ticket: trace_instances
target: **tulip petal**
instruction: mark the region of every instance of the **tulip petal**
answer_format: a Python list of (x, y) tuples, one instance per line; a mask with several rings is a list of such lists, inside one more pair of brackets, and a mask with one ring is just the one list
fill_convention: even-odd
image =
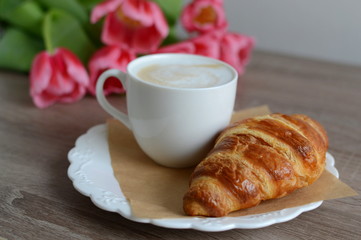
[(163, 13), (161, 10), (155, 3), (151, 2), (150, 3), (151, 11), (154, 18), (154, 23), (155, 25), (157, 30), (162, 38), (164, 38), (168, 35), (169, 31), (169, 26), (168, 28), (167, 22)]
[(46, 89), (50, 81), (50, 77), (52, 74), (52, 68), (50, 64), (50, 57), (48, 53), (46, 52), (42, 52), (37, 55), (36, 56), (33, 62), (30, 74), (30, 92), (31, 96), (35, 96), (39, 94), (45, 89)]
[(218, 59), (220, 56), (220, 42), (225, 32), (220, 30), (218, 31), (214, 31), (210, 33), (204, 34), (188, 40), (174, 44), (163, 47), (156, 51), (158, 53), (174, 52), (181, 53), (185, 53), (201, 55)]
[(79, 100), (85, 95), (86, 91), (87, 90), (83, 87), (79, 85), (76, 85), (73, 90), (73, 91), (59, 99), (59, 102), (66, 103), (71, 103)]
[(114, 45), (130, 49), (136, 53), (148, 53), (156, 50), (164, 39), (168, 34), (169, 30), (166, 20), (159, 6), (153, 2), (144, 0), (123, 0), (118, 9), (110, 12), (106, 16), (101, 36), (102, 42), (108, 45)]
[(35, 105), (40, 108), (45, 108), (57, 102), (73, 102), (78, 100), (84, 96), (89, 83), (89, 79), (85, 69), (78, 58), (73, 53), (66, 49), (61, 48), (56, 50), (54, 54), (50, 55), (46, 52), (41, 52), (34, 60), (30, 76), (30, 93)]
[(129, 48), (131, 48), (131, 40), (133, 37), (133, 30), (128, 28), (121, 22), (117, 19), (114, 13), (111, 13), (106, 16), (103, 28), (102, 35), (102, 40), (105, 44), (110, 45), (123, 46)]
[(96, 22), (101, 18), (111, 12), (115, 11), (120, 5), (123, 1), (124, 0), (107, 0), (95, 6), (91, 14), (91, 23), (95, 23)]
[(144, 27), (137, 29), (130, 28), (121, 22), (117, 20), (115, 20), (116, 16), (112, 13), (106, 17), (105, 21), (104, 26), (107, 30), (102, 32), (102, 41), (109, 45), (114, 45), (132, 49), (136, 52), (141, 53), (145, 53), (153, 51), (157, 49), (163, 39), (157, 30), (154, 25), (148, 27)]
[[(95, 88), (97, 80), (101, 73), (109, 69), (117, 69), (122, 71), (126, 71), (126, 67), (130, 61), (136, 58), (134, 53), (123, 48), (116, 46), (106, 46), (96, 52), (92, 57), (89, 63), (90, 75), (90, 82), (88, 90), (91, 94), (95, 95)], [(113, 78), (108, 78), (104, 85), (104, 93), (107, 95), (111, 93), (123, 93), (125, 90), (121, 84), (117, 79)]]
[(72, 91), (74, 87), (74, 83), (70, 80), (68, 76), (58, 68), (57, 64), (53, 64), (53, 73), (51, 77), (51, 79), (48, 86), (46, 90), (49, 94), (51, 94), (55, 96), (60, 96), (66, 94), (67, 94)]
[(190, 41), (185, 41), (177, 43), (170, 45), (168, 45), (157, 50), (153, 53), (183, 53), (194, 54), (195, 52), (195, 48), (194, 44)]
[(41, 94), (33, 96), (33, 101), (35, 105), (39, 108), (45, 108), (50, 106), (57, 102), (58, 96), (55, 96), (51, 94), (49, 94), (45, 91), (41, 93)]
[(217, 31), (219, 32), (214, 32), (202, 35), (193, 39), (192, 40), (194, 44), (196, 49), (195, 54), (201, 55), (217, 59), (220, 57), (220, 49), (221, 31)]
[(236, 69), (241, 75), (244, 71), (244, 66), (248, 63), (250, 56), (254, 43), (254, 38), (235, 33), (226, 33), (222, 40), (221, 47), (221, 59), (236, 68)]
[(69, 75), (69, 77), (81, 85), (86, 87), (89, 83), (89, 78), (87, 73), (83, 65), (79, 59), (70, 51), (64, 48), (59, 48), (58, 51), (59, 56), (64, 62), (66, 69), (66, 70)]
[(198, 1), (193, 1), (184, 7), (181, 16), (181, 21), (185, 29), (189, 32), (195, 31), (201, 33), (205, 33), (220, 29), (225, 29), (228, 27), (228, 23), (226, 19), (225, 12), (223, 6), (223, 1), (217, 0), (196, 0)]
[[(117, 59), (119, 56), (119, 47), (113, 46), (107, 46), (103, 48), (102, 48), (95, 53), (92, 57), (89, 62), (90, 76), (90, 83), (88, 87), (89, 92), (93, 95), (95, 95), (95, 88), (96, 82), (101, 73), (108, 69), (115, 68), (116, 68), (116, 63)], [(111, 80), (107, 80), (105, 84), (109, 84), (107, 83)], [(104, 89), (107, 89), (107, 86), (104, 86)]]
[[(160, 44), (162, 40), (162, 37), (161, 37), (159, 32), (157, 31), (155, 26), (151, 26), (151, 27), (139, 29), (138, 31), (134, 32), (132, 41), (132, 45), (137, 47), (138, 51), (144, 53), (154, 51), (157, 49)], [(145, 42), (144, 39), (148, 39)]]
[(67, 67), (64, 62), (63, 57), (59, 52), (58, 48), (52, 56), (51, 55), (50, 61), (51, 67), (52, 65), (53, 72), (50, 78), (50, 81), (46, 90), (49, 94), (60, 96), (62, 95), (67, 94), (73, 90), (74, 86), (74, 80), (70, 78), (67, 72)]
[(154, 3), (149, 1), (139, 0), (135, 0), (131, 1), (124, 1), (121, 6), (123, 13), (129, 18), (140, 22), (142, 26), (149, 26), (153, 25), (154, 22), (153, 17), (153, 13), (151, 7)]
[(107, 46), (102, 48), (95, 53), (90, 60), (89, 65), (89, 67), (90, 71), (91, 71), (96, 68), (105, 68), (110, 66), (108, 65), (114, 65), (119, 55), (119, 47), (113, 46)]

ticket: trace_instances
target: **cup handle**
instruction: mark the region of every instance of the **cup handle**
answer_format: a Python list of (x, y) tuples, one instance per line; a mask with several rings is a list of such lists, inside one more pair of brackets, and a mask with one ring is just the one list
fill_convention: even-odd
[(131, 129), (131, 127), (128, 115), (118, 110), (109, 103), (104, 94), (103, 90), (105, 81), (110, 77), (114, 77), (120, 81), (124, 89), (125, 89), (126, 85), (126, 80), (127, 74), (119, 70), (114, 69), (110, 69), (102, 73), (99, 77), (97, 81), (96, 88), (96, 94), (97, 100), (102, 108), (108, 113), (115, 118), (123, 123), (127, 128)]

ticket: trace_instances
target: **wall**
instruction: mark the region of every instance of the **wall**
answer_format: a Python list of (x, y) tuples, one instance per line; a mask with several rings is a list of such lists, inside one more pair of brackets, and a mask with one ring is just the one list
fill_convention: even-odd
[(244, 33), (255, 37), (257, 41), (257, 48), (271, 51), (320, 59), (357, 65), (361, 65), (361, 0), (256, 0), (225, 0), (224, 3), (231, 30)]

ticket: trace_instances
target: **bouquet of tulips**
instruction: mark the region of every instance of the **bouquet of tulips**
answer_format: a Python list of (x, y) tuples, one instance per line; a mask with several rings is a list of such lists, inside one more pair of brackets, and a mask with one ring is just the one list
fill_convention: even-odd
[[(181, 0), (108, 0), (104, 1), (96, 0), (0, 0), (0, 68), (7, 69), (29, 73), (30, 81), (30, 94), (35, 105), (40, 108), (45, 108), (57, 102), (69, 103), (79, 100), (87, 94), (94, 95), (97, 78), (103, 71), (113, 68), (125, 71), (128, 63), (139, 56), (154, 53), (186, 53), (202, 55), (222, 60), (233, 66), (241, 75), (247, 62), (254, 43), (253, 38), (228, 31), (228, 24), (223, 6), (223, 0), (195, 0), (185, 3)], [(125, 91), (119, 82), (114, 79), (108, 79), (105, 86), (105, 94), (120, 93)], [(187, 39), (179, 39), (179, 25), (183, 28), (188, 35)]]

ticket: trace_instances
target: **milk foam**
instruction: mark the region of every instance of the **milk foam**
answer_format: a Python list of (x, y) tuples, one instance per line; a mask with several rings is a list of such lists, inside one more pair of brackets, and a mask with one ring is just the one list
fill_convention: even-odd
[(221, 64), (156, 64), (152, 64), (147, 66), (143, 68), (138, 72), (137, 76), (144, 81), (165, 86), (180, 88), (205, 88), (209, 87), (218, 86), (228, 82), (233, 78), (233, 73), (225, 66)]

